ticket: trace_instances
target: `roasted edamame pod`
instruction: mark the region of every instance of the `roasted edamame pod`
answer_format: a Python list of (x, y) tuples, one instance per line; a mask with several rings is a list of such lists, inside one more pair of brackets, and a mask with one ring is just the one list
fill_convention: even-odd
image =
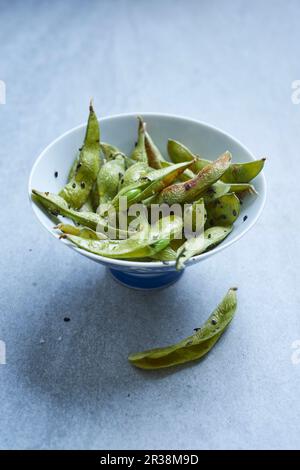
[(226, 183), (248, 183), (258, 175), (262, 170), (264, 166), (266, 158), (262, 158), (262, 159), (244, 163), (240, 163), (232, 164), (230, 166), (227, 170), (222, 177), (222, 181)]
[(236, 292), (237, 288), (231, 288), (221, 302), (202, 326), (191, 336), (173, 345), (162, 348), (158, 348), (142, 352), (129, 355), (128, 359), (131, 364), (142, 369), (159, 369), (178, 365), (200, 359), (209, 352), (229, 325), (235, 313), (237, 306), (237, 299)]
[(114, 159), (110, 160), (103, 164), (99, 171), (97, 178), (97, 189), (99, 197), (98, 206), (101, 202), (101, 204), (105, 204), (111, 201), (116, 195), (118, 191), (120, 181), (124, 174), (125, 170), (125, 164), (124, 157), (120, 154), (114, 157)]
[(124, 240), (111, 243), (111, 240), (89, 240), (73, 235), (66, 235), (67, 239), (80, 248), (98, 255), (110, 258), (128, 259), (135, 258), (145, 258), (153, 256), (157, 252), (161, 251), (168, 246), (172, 237), (182, 229), (182, 219), (173, 216), (163, 218), (152, 227), (143, 230)]
[(186, 146), (175, 140), (169, 139), (167, 146), (168, 153), (173, 163), (177, 163), (187, 161), (194, 161), (193, 165), (191, 166), (191, 170), (195, 173), (197, 173), (203, 169), (208, 164), (213, 163), (209, 160), (203, 159), (196, 155), (191, 152)]
[(120, 183), (120, 187), (123, 188), (139, 181), (144, 177), (145, 177), (150, 170), (150, 169), (147, 163), (143, 162), (136, 162), (126, 170), (124, 175)]
[[(261, 158), (263, 159), (242, 163), (232, 163), (221, 178), (224, 183), (248, 183), (258, 175), (263, 168), (266, 158)], [(171, 139), (168, 139), (168, 153), (172, 161), (176, 163), (184, 161), (190, 161), (195, 160), (191, 168), (193, 172), (197, 173), (204, 168), (207, 164), (211, 163), (210, 161), (192, 153), (188, 148), (179, 142)]]
[(232, 227), (211, 227), (196, 237), (189, 238), (177, 251), (176, 268), (177, 270), (181, 270), (185, 267), (185, 263), (191, 258), (204, 252), (223, 241), (229, 234), (232, 230)]
[(100, 145), (101, 150), (106, 160), (113, 160), (118, 156), (120, 155), (126, 158), (125, 154), (120, 150), (116, 147), (110, 144), (103, 142), (101, 142)]
[(89, 239), (97, 240), (101, 240), (108, 239), (106, 235), (100, 232), (97, 232), (88, 227), (76, 226), (70, 224), (66, 224), (62, 223), (53, 228), (58, 229), (64, 234), (68, 234), (77, 236), (82, 238)]
[(151, 137), (147, 131), (146, 130), (145, 137), (145, 146), (147, 155), (148, 163), (149, 166), (155, 169), (159, 169), (162, 168), (162, 163), (164, 159), (160, 151), (153, 141)]
[(177, 253), (170, 245), (168, 246), (162, 250), (152, 255), (151, 258), (158, 261), (175, 261), (177, 256)]
[(239, 215), (240, 211), (240, 202), (237, 196), (233, 193), (228, 193), (211, 202), (206, 204), (207, 216), (207, 226), (231, 226), (235, 221)]
[(119, 201), (121, 197), (127, 197), (127, 205), (129, 206), (135, 203), (146, 200), (148, 198), (155, 195), (177, 178), (180, 173), (181, 175), (190, 164), (190, 162), (185, 162), (158, 170), (151, 170), (139, 183), (124, 187), (117, 195), (112, 202), (115, 208), (119, 207)]
[(180, 203), (191, 202), (202, 194), (214, 183), (218, 180), (230, 165), (231, 157), (230, 152), (225, 152), (215, 161), (206, 166), (192, 179), (186, 182), (174, 184), (164, 189), (160, 194), (158, 198), (158, 203), (166, 203), (170, 205), (174, 203)]
[(139, 123), (138, 128), (138, 139), (135, 147), (133, 151), (130, 156), (131, 160), (141, 161), (147, 163), (147, 155), (145, 145), (145, 135), (146, 127), (142, 117), (139, 116), (138, 119)]
[(70, 180), (60, 192), (59, 195), (74, 209), (80, 209), (87, 200), (97, 176), (100, 166), (100, 135), (99, 124), (91, 102), (88, 121), (83, 147), (81, 148), (77, 166), (75, 171), (72, 172)]
[(74, 221), (74, 222), (100, 232), (105, 233), (109, 230), (114, 233), (120, 238), (121, 237), (123, 238), (128, 235), (126, 231), (113, 228), (110, 228), (108, 222), (102, 217), (99, 214), (91, 212), (84, 212), (76, 211), (70, 208), (67, 203), (63, 198), (58, 195), (52, 193), (46, 192), (40, 192), (33, 189), (32, 191), (34, 199), (38, 202), (50, 213), (55, 216), (60, 215), (67, 217)]

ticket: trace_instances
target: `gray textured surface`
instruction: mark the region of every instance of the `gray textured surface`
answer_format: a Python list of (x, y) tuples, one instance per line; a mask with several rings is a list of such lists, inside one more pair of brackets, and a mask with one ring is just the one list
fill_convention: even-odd
[[(299, 218), (296, 211), (299, 195), (300, 106), (291, 103), (291, 81), (299, 79), (300, 1), (201, 1), (90, 1), (14, 2), (0, 0), (0, 78), (7, 83), (7, 105), (0, 105), (0, 189), (2, 200), (1, 252), (0, 337), (7, 344), (7, 365), (0, 365), (0, 448), (299, 448), (300, 404), (299, 400), (300, 366), (291, 363), (291, 343), (300, 337), (299, 300)], [(26, 194), (30, 169), (38, 153), (59, 134), (85, 120), (89, 96), (94, 97), (98, 113), (103, 115), (139, 110), (175, 113), (205, 120), (233, 134), (257, 154), (269, 156), (266, 172), (269, 194), (264, 214), (255, 228), (233, 247), (188, 270), (177, 284), (156, 294), (131, 291), (114, 283), (103, 268), (67, 249), (49, 236), (34, 219)], [(188, 334), (201, 323), (231, 285), (239, 285), (239, 309), (234, 323), (207, 358), (197, 365), (168, 372), (144, 373), (130, 367), (126, 359), (128, 352), (171, 342)], [(63, 321), (64, 315), (72, 318), (68, 324)]]

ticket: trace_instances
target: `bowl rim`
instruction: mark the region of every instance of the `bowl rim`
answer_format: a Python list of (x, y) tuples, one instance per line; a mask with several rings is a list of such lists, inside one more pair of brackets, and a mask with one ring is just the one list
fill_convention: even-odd
[[(87, 126), (85, 122), (68, 130), (56, 138), (46, 146), (38, 156), (32, 166), (29, 177), (28, 186), (28, 194), (32, 209), (42, 226), (55, 238), (82, 255), (102, 263), (116, 266), (132, 268), (158, 268), (161, 270), (176, 266), (176, 261), (151, 261), (147, 262), (122, 260), (105, 257), (83, 250), (68, 241), (64, 239), (59, 239), (59, 233), (49, 229), (40, 217), (38, 212), (37, 207), (32, 199), (32, 180), (37, 166), (49, 149), (69, 135)], [(176, 115), (167, 113), (153, 112), (131, 112), (129, 113), (122, 113), (106, 116), (98, 119), (100, 125), (105, 121), (122, 118), (135, 117), (141, 115), (146, 118), (149, 117), (161, 117), (179, 121), (181, 120), (205, 127), (218, 133), (228, 138), (241, 147), (248, 153), (252, 160), (255, 160), (253, 153), (239, 140), (234, 137), (229, 133), (215, 126), (203, 121), (181, 115)], [(236, 235), (230, 240), (226, 239), (210, 251), (194, 256), (186, 262), (185, 266), (195, 264), (199, 261), (216, 254), (235, 243), (245, 235), (256, 223), (261, 215), (265, 205), (267, 193), (267, 185), (264, 171), (261, 171), (259, 175), (262, 180), (263, 191), (259, 195), (261, 198), (260, 205), (256, 214), (249, 224), (247, 224), (240, 234)]]

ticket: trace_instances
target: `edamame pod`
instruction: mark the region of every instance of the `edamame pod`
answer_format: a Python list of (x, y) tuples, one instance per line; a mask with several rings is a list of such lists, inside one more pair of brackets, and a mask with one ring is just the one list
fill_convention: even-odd
[(158, 203), (166, 203), (170, 205), (174, 203), (180, 203), (191, 202), (196, 198), (205, 193), (210, 186), (218, 180), (230, 165), (231, 157), (230, 152), (226, 152), (219, 157), (216, 161), (208, 165), (202, 170), (192, 179), (186, 182), (174, 184), (162, 190), (158, 198)]
[[(222, 177), (222, 181), (226, 183), (247, 183), (256, 177), (261, 171), (262, 171), (266, 158), (261, 158), (263, 159), (244, 163), (238, 163), (236, 164), (232, 163)], [(193, 172), (197, 173), (210, 163), (210, 161), (192, 153), (188, 148), (179, 142), (171, 139), (168, 139), (168, 153), (171, 159), (175, 163), (186, 161), (190, 161), (195, 159), (195, 161), (191, 168)]]
[(118, 242), (119, 243), (112, 243), (111, 240), (105, 240), (99, 241), (86, 239), (72, 235), (65, 235), (66, 238), (78, 247), (86, 251), (102, 256), (114, 259), (130, 259), (145, 258), (153, 256), (157, 252), (164, 249), (169, 244), (169, 240), (162, 240), (154, 241), (152, 245), (146, 244), (144, 246), (137, 244), (134, 240), (130, 239)]
[[(189, 169), (191, 168), (187, 168), (183, 173), (179, 175), (177, 179), (180, 181), (187, 181), (194, 178), (195, 176), (195, 174)], [(168, 161), (162, 161), (161, 164), (162, 168), (170, 167), (174, 164)], [(183, 161), (182, 163), (184, 163)], [(191, 165), (192, 167), (192, 164)]]
[(97, 176), (100, 166), (100, 140), (99, 142), (100, 136), (99, 124), (91, 102), (89, 117), (83, 146), (80, 151), (79, 160), (75, 171), (71, 179), (60, 192), (59, 195), (74, 209), (80, 209), (86, 201), (89, 195)]
[(232, 227), (211, 227), (196, 237), (189, 238), (177, 251), (177, 256), (176, 269), (180, 270), (184, 268), (187, 261), (194, 256), (198, 255), (205, 252), (208, 249), (218, 244), (224, 240), (229, 234), (232, 230)]
[(121, 188), (123, 188), (127, 186), (137, 182), (141, 180), (141, 178), (145, 177), (149, 171), (150, 170), (148, 164), (144, 162), (135, 162), (134, 164), (127, 169), (122, 179), (120, 184)]
[(233, 193), (228, 193), (216, 199), (210, 203), (206, 205), (207, 215), (207, 226), (231, 226), (235, 221), (239, 215), (240, 211), (240, 202), (237, 196)]
[(258, 194), (255, 188), (252, 184), (246, 183), (232, 183), (234, 184), (230, 184), (230, 192), (234, 192), (234, 193), (238, 194), (239, 197), (244, 195), (249, 194), (258, 195)]
[(226, 194), (230, 191), (231, 191), (231, 185), (229, 184), (223, 183), (223, 182), (219, 180), (212, 184), (203, 195), (204, 203), (208, 203)]
[(149, 166), (155, 169), (159, 169), (162, 168), (162, 163), (164, 159), (160, 151), (153, 141), (151, 137), (147, 131), (145, 134), (145, 146), (147, 155), (148, 163)]
[(138, 117), (139, 122), (138, 129), (138, 139), (135, 148), (130, 156), (131, 160), (141, 161), (147, 163), (147, 155), (145, 145), (145, 124), (142, 118), (143, 117)]
[(262, 159), (249, 162), (243, 163), (232, 164), (227, 170), (222, 177), (222, 181), (226, 183), (248, 183), (258, 175), (262, 170), (264, 166), (266, 158), (262, 158)]
[(164, 249), (159, 252), (154, 254), (151, 258), (158, 261), (175, 261), (177, 256), (176, 251), (169, 245)]
[(146, 369), (158, 369), (177, 365), (200, 359), (209, 352), (229, 325), (235, 313), (237, 306), (237, 299), (236, 292), (237, 288), (231, 288), (221, 302), (202, 326), (192, 335), (176, 344), (162, 348), (158, 348), (142, 352), (129, 355), (128, 359), (130, 363), (139, 368)]
[(98, 240), (102, 240), (107, 239), (107, 236), (100, 232), (97, 232), (87, 227), (76, 226), (69, 224), (64, 224), (62, 223), (53, 228), (58, 229), (64, 234), (68, 234), (77, 236), (82, 238), (89, 239)]
[[(34, 199), (38, 202), (50, 213), (55, 216), (60, 215), (67, 217), (79, 224), (85, 226), (103, 233), (106, 233), (110, 228), (106, 220), (97, 213), (89, 212), (84, 212), (76, 211), (70, 208), (67, 203), (63, 198), (58, 195), (47, 192), (40, 192), (33, 189), (32, 191)], [(127, 236), (127, 232), (123, 230), (115, 229), (111, 229), (111, 233), (116, 233), (117, 236), (123, 238)]]
[(107, 161), (114, 160), (116, 157), (121, 155), (122, 156), (125, 158), (126, 158), (125, 154), (122, 152), (116, 147), (110, 144), (104, 142), (100, 142), (100, 147), (104, 156)]
[(136, 185), (131, 185), (124, 188), (117, 194), (112, 203), (115, 207), (119, 207), (119, 203), (120, 197), (127, 197), (127, 204), (128, 206), (145, 200), (159, 193), (164, 188), (177, 178), (190, 164), (190, 162), (186, 162), (157, 170), (152, 170)]
[(177, 217), (174, 216), (163, 218), (152, 227), (145, 227), (139, 232), (127, 239), (112, 243), (110, 240), (104, 240), (100, 241), (84, 239), (73, 235), (66, 235), (66, 238), (80, 248), (98, 255), (113, 258), (126, 259), (151, 257), (157, 252), (162, 250), (168, 246), (172, 237), (182, 228), (182, 220)]
[(194, 161), (193, 165), (191, 166), (191, 170), (195, 173), (197, 173), (203, 169), (208, 164), (213, 163), (209, 160), (203, 159), (196, 155), (191, 152), (186, 146), (175, 140), (169, 139), (167, 146), (168, 153), (173, 163), (177, 163), (187, 161)]
[(113, 159), (106, 162), (101, 168), (98, 174), (97, 179), (97, 188), (99, 197), (99, 201), (98, 205), (101, 203), (105, 204), (111, 201), (116, 195), (118, 191), (120, 181), (124, 174), (125, 170), (125, 162), (123, 156), (119, 154)]

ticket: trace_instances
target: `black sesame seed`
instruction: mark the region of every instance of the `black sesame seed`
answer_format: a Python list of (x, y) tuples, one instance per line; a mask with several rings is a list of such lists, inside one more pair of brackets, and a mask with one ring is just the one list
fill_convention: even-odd
[(208, 239), (212, 238), (211, 237), (211, 234), (208, 234)]
[(69, 322), (70, 320), (70, 318), (68, 317), (64, 317), (64, 322)]
[(81, 188), (84, 189), (85, 187), (85, 183), (83, 182), (81, 182)]
[(233, 216), (236, 216), (237, 214), (236, 210), (233, 210), (232, 214), (233, 212)]
[(246, 214), (243, 218), (244, 223), (247, 219), (248, 217)]
[(76, 186), (76, 183), (73, 183), (72, 185), (72, 189), (73, 187), (75, 190)]
[(217, 323), (218, 322), (214, 319), (211, 320), (212, 325), (216, 325)]
[(58, 173), (59, 172), (55, 171), (54, 176), (56, 179), (58, 177)]

